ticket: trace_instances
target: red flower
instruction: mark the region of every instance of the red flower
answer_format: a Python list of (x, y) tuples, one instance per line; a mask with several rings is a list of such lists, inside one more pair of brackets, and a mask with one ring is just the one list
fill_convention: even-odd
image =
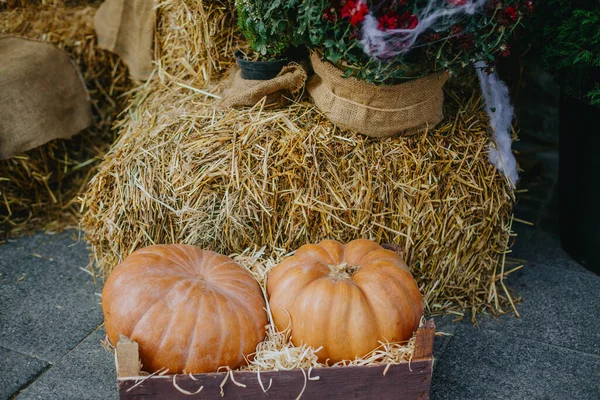
[(462, 33), (463, 29), (461, 25), (455, 25), (451, 27), (450, 32), (451, 35), (454, 36), (459, 34)]
[(341, 18), (350, 18), (350, 23), (355, 26), (362, 22), (369, 11), (367, 4), (362, 0), (347, 0), (343, 7), (341, 11)]
[(532, 13), (533, 11), (533, 2), (531, 1), (524, 1), (522, 5), (526, 10), (527, 12)]
[(508, 57), (510, 54), (510, 45), (508, 44), (503, 44), (499, 46), (499, 50), (498, 55), (502, 57)]
[(334, 7), (330, 7), (323, 12), (323, 19), (327, 20), (330, 22), (335, 22), (337, 19), (337, 15), (336, 11)]
[(436, 33), (430, 33), (425, 36), (426, 41), (429, 42), (434, 42), (440, 40), (441, 37), (440, 34)]
[(418, 25), (418, 18), (417, 16), (406, 11), (403, 15), (399, 17), (398, 22), (398, 27), (404, 29), (415, 29)]
[(466, 4), (467, 2), (467, 0), (448, 0), (449, 3), (454, 6), (461, 6)]
[(517, 19), (518, 15), (517, 9), (513, 6), (508, 6), (504, 11), (504, 12), (509, 19), (513, 21)]
[(398, 15), (394, 12), (393, 11), (388, 14), (382, 16), (378, 18), (378, 29), (381, 30), (393, 29), (397, 29), (398, 25)]
[(466, 50), (470, 50), (474, 47), (475, 43), (475, 40), (473, 34), (468, 33), (461, 36), (460, 36), (458, 40), (460, 47)]

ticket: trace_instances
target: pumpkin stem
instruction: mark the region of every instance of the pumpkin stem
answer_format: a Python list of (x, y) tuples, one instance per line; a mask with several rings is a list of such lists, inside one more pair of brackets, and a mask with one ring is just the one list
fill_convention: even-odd
[(353, 275), (357, 272), (360, 266), (356, 265), (349, 265), (346, 263), (342, 263), (338, 265), (330, 265), (328, 266), (330, 270), (329, 276), (351, 279)]

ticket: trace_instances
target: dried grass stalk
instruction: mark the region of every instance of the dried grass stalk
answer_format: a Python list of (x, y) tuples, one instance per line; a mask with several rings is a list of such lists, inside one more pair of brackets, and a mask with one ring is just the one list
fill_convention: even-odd
[(126, 99), (124, 95), (131, 87), (125, 69), (116, 56), (97, 48), (92, 19), (99, 1), (38, 1), (24, 7), (18, 2), (9, 3), (4, 11), (0, 11), (0, 33), (14, 34), (51, 43), (71, 54), (81, 70), (91, 97), (94, 114), (93, 126), (69, 140), (57, 140), (9, 159), (0, 161), (0, 240), (10, 234), (15, 235), (43, 228), (53, 230), (76, 225), (79, 216), (78, 195), (94, 173), (96, 166), (115, 138), (115, 133), (111, 131), (111, 125)]

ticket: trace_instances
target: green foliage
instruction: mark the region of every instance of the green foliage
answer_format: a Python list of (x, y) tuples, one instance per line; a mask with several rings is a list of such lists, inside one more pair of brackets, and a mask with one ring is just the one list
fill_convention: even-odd
[(544, 60), (548, 68), (559, 73), (566, 88), (567, 93), (577, 97), (584, 97), (593, 105), (600, 106), (600, 0), (582, 1), (549, 0), (538, 7), (539, 16), (537, 20), (543, 27), (543, 37), (545, 45)]
[[(524, 15), (528, 15), (530, 10), (523, 0), (490, 1), (490, 7), (483, 13), (465, 17), (444, 31), (429, 31), (422, 35), (410, 51), (383, 59), (376, 59), (368, 56), (361, 46), (362, 25), (347, 15), (349, 0), (303, 0), (299, 6), (294, 36), (306, 43), (307, 47), (320, 50), (325, 59), (341, 67), (346, 75), (378, 84), (393, 83), (426, 75), (432, 72), (442, 70), (458, 70), (482, 59), (492, 63), (499, 57), (508, 55), (510, 47), (507, 43), (515, 28), (520, 25)], [(386, 18), (398, 24), (397, 28), (408, 28), (401, 24), (410, 22), (406, 17), (416, 17), (428, 4), (430, 0), (395, 1), (391, 0), (365, 0), (368, 9), (379, 20)], [(450, 0), (444, 6), (452, 6)]]
[(290, 47), (297, 44), (292, 34), (293, 26), (297, 7), (301, 0), (293, 0), (289, 1), (281, 0), (273, 0), (269, 1), (261, 0), (235, 0), (238, 17), (238, 25), (241, 31), (247, 39), (252, 49), (263, 59), (271, 60), (283, 57)]
[(600, 107), (600, 84), (596, 83), (594, 89), (588, 92), (587, 96), (590, 101), (590, 103), (596, 106)]
[[(421, 11), (428, 7), (430, 0), (235, 0), (240, 28), (248, 40), (252, 49), (264, 59), (281, 58), (290, 47), (302, 45), (322, 52), (325, 59), (341, 67), (346, 75), (378, 84), (395, 82), (422, 76), (438, 70), (454, 70), (466, 67), (475, 61), (483, 60), (494, 62), (496, 57), (509, 55), (508, 40), (516, 26), (520, 25), (523, 16), (531, 11), (531, 2), (523, 0), (491, 0), (485, 11), (444, 25), (446, 31), (430, 29), (421, 35), (410, 51), (380, 59), (368, 56), (361, 45), (362, 23), (368, 10), (380, 23), (383, 18), (387, 25), (377, 28), (383, 31), (390, 29), (415, 29)], [(463, 4), (463, 0), (437, 0), (437, 6), (445, 8)]]

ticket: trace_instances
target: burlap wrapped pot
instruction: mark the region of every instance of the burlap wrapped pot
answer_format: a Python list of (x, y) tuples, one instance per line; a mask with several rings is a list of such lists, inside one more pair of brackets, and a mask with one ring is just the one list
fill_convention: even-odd
[(227, 87), (223, 91), (219, 105), (226, 107), (237, 107), (254, 106), (266, 96), (266, 105), (271, 105), (282, 106), (287, 105), (294, 96), (301, 92), (304, 87), (307, 77), (306, 68), (296, 63), (290, 63), (282, 69), (275, 78), (266, 80), (257, 80), (243, 79), (241, 69), (236, 66), (233, 67), (226, 82)]
[(396, 85), (375, 85), (352, 77), (344, 78), (342, 71), (327, 61), (323, 61), (318, 53), (313, 52), (310, 58), (315, 74), (308, 80), (307, 89), (316, 105), (327, 117), (330, 121), (340, 127), (358, 132), (368, 136), (381, 138), (402, 134), (407, 135), (416, 133), (428, 127), (431, 128), (443, 119), (443, 107), (444, 96), (442, 88), (448, 77), (448, 72), (434, 73), (419, 79), (415, 79)]

